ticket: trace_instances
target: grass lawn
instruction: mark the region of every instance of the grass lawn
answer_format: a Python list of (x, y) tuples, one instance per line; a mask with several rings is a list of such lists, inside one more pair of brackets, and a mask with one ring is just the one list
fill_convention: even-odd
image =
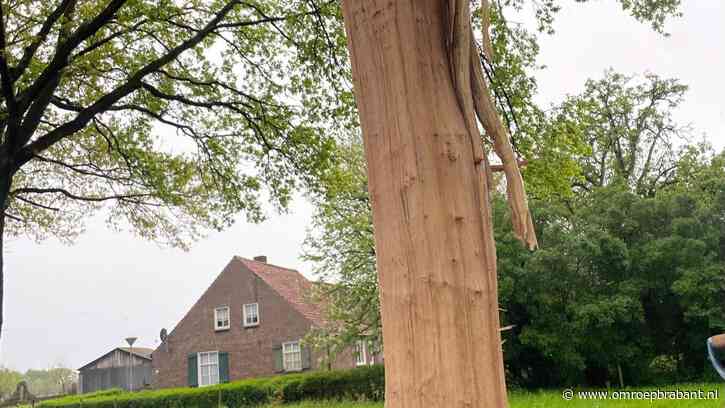
[[(719, 398), (715, 400), (676, 400), (672, 399), (656, 400), (611, 400), (581, 399), (575, 396), (571, 401), (562, 399), (562, 391), (522, 392), (513, 392), (510, 397), (510, 408), (595, 408), (600, 407), (605, 408), (662, 408), (666, 407), (701, 408), (725, 408), (725, 385), (717, 384), (684, 384), (684, 385), (665, 387), (661, 389), (671, 391), (675, 390), (690, 391), (702, 390), (706, 393), (715, 390), (719, 390)], [(300, 404), (286, 405), (283, 408), (383, 408), (383, 403), (353, 402), (308, 402)], [(657, 391), (656, 387), (651, 388), (640, 388), (629, 391)]]

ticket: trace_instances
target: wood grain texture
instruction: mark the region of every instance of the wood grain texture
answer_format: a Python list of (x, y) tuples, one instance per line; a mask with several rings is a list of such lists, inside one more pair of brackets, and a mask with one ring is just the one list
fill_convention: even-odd
[[(506, 180), (507, 195), (514, 233), (530, 250), (538, 248), (538, 243), (530, 211), (528, 205), (526, 192), (516, 156), (511, 143), (509, 132), (503, 123), (495, 106), (493, 98), (485, 79), (475, 41), (471, 39), (470, 43), (471, 49), (470, 59), (471, 79), (471, 92), (476, 114), (486, 133), (493, 143), (495, 153), (501, 160)], [(485, 33), (483, 47), (484, 53), (489, 61), (493, 58), (493, 52), (488, 35), (488, 20), (489, 13), (485, 11), (483, 25)], [(485, 1), (483, 4), (484, 10), (489, 9)]]
[(386, 372), (386, 408), (505, 407), (507, 403), (499, 329), (495, 249), (483, 162), (478, 163), (468, 121), (459, 105), (448, 48), (450, 3), (444, 0), (344, 0), (343, 7), (352, 64), (356, 98), (364, 135), (380, 285)]

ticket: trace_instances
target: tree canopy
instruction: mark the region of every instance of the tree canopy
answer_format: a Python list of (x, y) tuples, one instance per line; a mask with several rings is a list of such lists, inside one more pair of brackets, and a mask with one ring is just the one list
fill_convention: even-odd
[(241, 212), (254, 222), (263, 218), (262, 201), (284, 210), (294, 190), (311, 186), (332, 160), (336, 135), (352, 120), (345, 43), (337, 4), (312, 0), (275, 1), (197, 0), (187, 2), (130, 0), (95, 1), (61, 0), (44, 1), (10, 0), (0, 6), (0, 201), (3, 209), (0, 232), (3, 236), (26, 235), (40, 240), (50, 235), (69, 242), (80, 232), (91, 214), (102, 208), (111, 228), (128, 228), (140, 236), (183, 247), (209, 229), (228, 227)]
[(283, 208), (300, 180), (310, 180), (326, 166), (333, 143), (331, 134), (322, 131), (334, 120), (342, 120), (335, 91), (343, 86), (345, 75), (340, 76), (338, 61), (345, 56), (339, 33), (329, 28), (337, 19), (337, 10), (329, 4), (306, 1), (279, 2), (199, 1), (185, 3), (145, 1), (80, 2), (74, 0), (41, 2), (19, 0), (4, 4), (0, 44), (3, 91), (0, 108), (0, 174), (6, 189), (7, 231), (12, 234), (27, 233), (40, 237), (50, 233), (67, 240), (80, 230), (83, 218), (106, 201), (112, 205), (108, 220), (117, 225), (123, 218), (141, 235), (183, 245), (205, 227), (220, 228), (231, 223), (233, 215), (243, 210), (253, 221), (261, 217), (258, 197), (263, 186), (268, 188), (270, 200)]

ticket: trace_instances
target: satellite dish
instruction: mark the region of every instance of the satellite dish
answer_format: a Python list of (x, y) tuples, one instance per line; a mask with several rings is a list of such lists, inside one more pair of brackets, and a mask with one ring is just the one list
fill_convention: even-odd
[(165, 342), (168, 336), (167, 330), (166, 328), (162, 328), (160, 332), (160, 340), (163, 342)]

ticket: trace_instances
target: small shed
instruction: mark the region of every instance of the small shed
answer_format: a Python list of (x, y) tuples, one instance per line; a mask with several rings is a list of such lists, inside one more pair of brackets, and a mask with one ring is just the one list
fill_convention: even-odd
[(150, 387), (152, 371), (151, 358), (152, 349), (140, 347), (118, 347), (105, 354), (80, 368), (79, 369), (79, 393), (86, 393), (115, 388), (136, 391)]

